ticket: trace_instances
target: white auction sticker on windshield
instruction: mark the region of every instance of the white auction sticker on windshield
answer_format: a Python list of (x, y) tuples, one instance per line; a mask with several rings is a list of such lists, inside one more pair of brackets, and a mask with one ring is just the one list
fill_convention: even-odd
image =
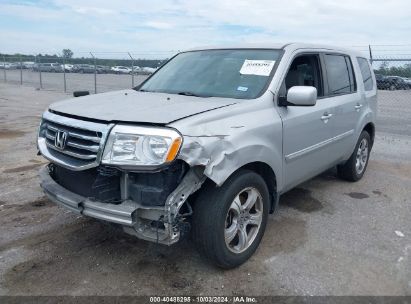
[(240, 70), (240, 74), (247, 75), (248, 75), (269, 76), (273, 67), (275, 63), (275, 61), (267, 60), (245, 60)]

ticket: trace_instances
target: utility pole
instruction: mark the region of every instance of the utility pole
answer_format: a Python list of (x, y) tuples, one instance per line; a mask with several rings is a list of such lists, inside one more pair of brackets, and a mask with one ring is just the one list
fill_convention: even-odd
[(65, 94), (67, 90), (65, 89), (67, 89), (66, 86), (66, 74), (65, 67), (66, 63), (65, 62), (65, 57), (63, 53), (63, 73), (64, 89)]
[(5, 63), (6, 65), (5, 56), (3, 56), (3, 64), (4, 78), (4, 82), (7, 82), (6, 68)]
[(44, 88), (43, 87), (42, 84), (42, 80), (41, 65), (40, 59), (39, 57), (37, 61), (37, 56), (34, 58), (36, 58), (35, 61), (37, 62), (37, 66), (39, 74), (39, 81), (40, 89)]
[(23, 82), (23, 74), (22, 74), (23, 72), (22, 59), (21, 55), (19, 55), (20, 67), (20, 83), (22, 86)]
[(97, 94), (97, 74), (96, 63), (96, 59), (94, 55), (93, 56), (92, 52), (90, 52), (91, 55), (94, 60), (94, 93)]
[(371, 65), (373, 62), (373, 57), (372, 52), (371, 45), (369, 45), (369, 49), (370, 61)]
[(132, 64), (132, 69), (131, 73), (132, 79), (132, 88), (134, 88), (134, 59), (128, 51), (128, 54), (132, 61), (131, 66)]

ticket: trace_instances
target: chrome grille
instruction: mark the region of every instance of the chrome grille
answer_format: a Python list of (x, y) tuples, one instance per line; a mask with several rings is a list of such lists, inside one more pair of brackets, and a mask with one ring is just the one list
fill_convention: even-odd
[[(81, 159), (89, 160), (96, 159), (101, 139), (101, 133), (74, 128), (60, 125), (49, 121), (45, 121), (46, 134), (46, 142), (47, 146), (51, 148), (67, 155)], [(55, 142), (57, 132), (66, 132), (67, 137), (64, 149), (60, 149), (56, 147)]]
[[(103, 124), (85, 121), (66, 117), (47, 112), (43, 116), (39, 132), (38, 144), (40, 152), (48, 159), (72, 170), (84, 170), (98, 165), (104, 148), (105, 140), (112, 125), (108, 124)], [(56, 139), (64, 133), (64, 138), (61, 148)]]

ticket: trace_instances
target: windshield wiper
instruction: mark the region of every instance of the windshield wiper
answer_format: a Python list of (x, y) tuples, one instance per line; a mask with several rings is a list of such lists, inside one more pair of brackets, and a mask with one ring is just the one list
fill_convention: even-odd
[(210, 97), (206, 95), (199, 95), (192, 92), (184, 91), (183, 92), (179, 92), (175, 94), (187, 96), (202, 97)]

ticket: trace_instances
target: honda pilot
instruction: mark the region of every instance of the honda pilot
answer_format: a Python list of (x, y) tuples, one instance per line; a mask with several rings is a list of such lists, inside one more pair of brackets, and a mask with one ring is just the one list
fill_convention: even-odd
[(244, 263), (255, 252), (263, 237), (269, 214), (277, 211), (281, 195), (301, 183), (337, 165), (339, 177), (354, 182), (362, 178), (366, 170), (375, 135), (377, 101), (375, 77), (369, 62), (362, 54), (337, 47), (289, 43), (194, 49), (178, 53), (136, 88), (74, 98), (54, 103), (44, 112), (38, 134), (38, 151), (50, 162), (40, 170), (41, 186), (51, 200), (79, 214), (117, 224), (126, 232), (147, 241), (168, 245), (174, 244), (189, 234), (202, 255), (219, 267), (232, 268)]

